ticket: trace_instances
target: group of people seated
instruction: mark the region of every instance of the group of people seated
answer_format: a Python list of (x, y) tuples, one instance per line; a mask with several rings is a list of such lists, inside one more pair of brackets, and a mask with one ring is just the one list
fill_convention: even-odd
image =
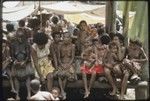
[[(127, 83), (128, 79), (136, 81), (141, 80), (140, 75), (143, 65), (147, 60), (146, 54), (142, 46), (142, 43), (137, 39), (130, 39), (128, 45), (124, 45), (124, 36), (120, 33), (104, 33), (105, 28), (103, 24), (99, 23), (92, 26), (89, 26), (85, 20), (83, 20), (73, 28), (71, 28), (66, 20), (63, 20), (69, 25), (65, 27), (58, 23), (60, 19), (56, 16), (52, 16), (51, 21), (47, 21), (47, 26), (44, 28), (40, 28), (40, 25), (36, 25), (38, 26), (30, 29), (25, 26), (25, 21), (20, 19), (17, 30), (14, 30), (14, 26), (11, 24), (6, 24), (7, 32), (3, 32), (3, 45), (2, 43), (3, 65), (2, 69), (3, 71), (3, 76), (8, 76), (11, 86), (11, 91), (16, 93), (16, 100), (20, 99), (19, 94), (19, 85), (21, 81), (25, 81), (27, 89), (27, 99), (36, 100), (66, 100), (66, 94), (65, 89), (67, 82), (74, 81), (78, 80), (77, 71), (79, 70), (82, 75), (82, 78), (85, 90), (84, 97), (85, 98), (89, 97), (91, 89), (95, 80), (97, 75), (104, 74), (107, 79), (112, 87), (112, 92), (110, 92), (110, 95), (116, 95), (119, 91), (116, 85), (116, 78), (121, 78), (121, 90), (120, 94), (119, 99), (123, 99), (127, 87)], [(54, 78), (57, 78), (59, 87), (53, 86)], [(46, 84), (45, 91), (40, 91), (40, 85), (44, 85), (42, 84)], [(91, 75), (89, 83), (88, 84), (87, 75)], [(79, 62), (79, 66), (77, 65), (77, 61)], [(36, 95), (31, 94), (31, 90), (34, 94)], [(77, 60), (81, 60), (80, 62)]]

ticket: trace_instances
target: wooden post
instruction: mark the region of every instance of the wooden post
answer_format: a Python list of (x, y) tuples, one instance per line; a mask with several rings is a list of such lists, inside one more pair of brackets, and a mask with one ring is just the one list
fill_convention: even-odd
[(144, 81), (140, 83), (139, 83), (137, 87), (135, 89), (135, 94), (136, 100), (145, 100), (149, 98), (149, 89), (148, 82)]
[(24, 5), (24, 0), (22, 3), (23, 7)]
[(125, 4), (125, 8), (123, 14), (123, 35), (125, 38), (125, 44), (127, 47), (128, 43), (128, 35), (129, 21), (129, 13), (131, 5), (131, 0), (129, 4), (129, 1), (126, 1)]
[(41, 7), (41, 2), (39, 0), (39, 5), (40, 17), (40, 28), (42, 28), (42, 20)]
[(110, 34), (109, 33), (111, 32), (116, 33), (116, 2), (114, 1), (107, 1), (106, 4), (106, 21), (105, 19), (106, 27), (106, 33)]

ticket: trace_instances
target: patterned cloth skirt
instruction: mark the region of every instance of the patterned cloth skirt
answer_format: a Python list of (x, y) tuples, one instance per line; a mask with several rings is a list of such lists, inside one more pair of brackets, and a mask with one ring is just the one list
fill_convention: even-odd
[(38, 63), (39, 66), (41, 70), (41, 72), (45, 79), (48, 74), (49, 73), (53, 73), (54, 69), (53, 65), (52, 67), (52, 63), (49, 59), (48, 61), (48, 58), (43, 58), (39, 60)]
[(22, 66), (17, 65), (13, 65), (12, 70), (12, 75), (15, 77), (19, 78), (23, 78), (29, 76), (34, 76), (34, 71), (35, 71), (31, 64), (32, 63), (28, 63)]

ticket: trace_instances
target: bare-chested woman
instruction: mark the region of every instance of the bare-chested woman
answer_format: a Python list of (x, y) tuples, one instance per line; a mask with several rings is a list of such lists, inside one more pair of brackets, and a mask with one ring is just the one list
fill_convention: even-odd
[(58, 78), (61, 91), (61, 92), (63, 99), (66, 99), (66, 94), (64, 90), (66, 85), (67, 80), (71, 80), (75, 79), (75, 70), (73, 64), (75, 53), (75, 45), (71, 43), (70, 34), (68, 33), (64, 33), (64, 37), (63, 41), (61, 45), (59, 45), (58, 51), (58, 55), (59, 69)]
[(28, 95), (27, 97), (29, 98), (31, 94), (30, 91), (29, 82), (30, 84), (30, 77), (33, 76), (34, 76), (34, 71), (31, 64), (30, 51), (30, 46), (26, 39), (24, 30), (20, 28), (18, 28), (16, 32), (16, 39), (15, 41), (11, 43), (11, 47), (10, 49), (11, 53), (11, 57), (13, 61), (13, 68), (12, 66), (13, 75), (15, 79), (15, 87), (17, 95), (16, 100), (20, 99), (19, 96), (19, 89), (20, 85), (19, 81), (24, 80), (22, 81), (26, 81), (27, 91), (28, 91)]
[(144, 64), (148, 59), (144, 50), (142, 46), (142, 43), (138, 40), (130, 40), (129, 45), (127, 48), (127, 55), (126, 59), (124, 59), (123, 63), (132, 73), (131, 80), (135, 79), (140, 80), (139, 73), (140, 75), (142, 67)]

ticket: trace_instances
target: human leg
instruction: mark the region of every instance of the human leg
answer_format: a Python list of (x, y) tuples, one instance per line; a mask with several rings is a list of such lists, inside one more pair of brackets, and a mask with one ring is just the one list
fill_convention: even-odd
[(109, 94), (111, 95), (115, 95), (117, 91), (117, 88), (114, 82), (113, 78), (111, 74), (111, 72), (108, 68), (104, 68), (105, 75), (107, 78), (113, 89), (113, 91)]
[(53, 74), (51, 73), (50, 72), (47, 76), (47, 88), (50, 93), (53, 85)]
[(82, 74), (82, 78), (84, 85), (85, 93), (84, 98), (87, 98), (88, 97), (90, 93), (88, 89), (87, 82), (87, 78), (86, 73), (83, 72)]
[(119, 99), (123, 100), (124, 94), (127, 87), (127, 83), (129, 76), (129, 72), (128, 71), (124, 71), (124, 74), (121, 86), (121, 93)]

